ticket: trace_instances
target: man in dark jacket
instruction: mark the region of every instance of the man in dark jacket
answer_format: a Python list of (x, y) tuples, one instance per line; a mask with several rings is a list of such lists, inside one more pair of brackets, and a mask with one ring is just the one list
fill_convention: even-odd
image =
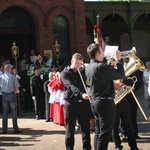
[(87, 52), (91, 60), (89, 65), (87, 65), (86, 70), (86, 75), (88, 80), (90, 84), (90, 92), (92, 99), (92, 107), (95, 118), (95, 133), (94, 146), (95, 150), (107, 150), (109, 140), (111, 136), (112, 131), (114, 124), (115, 119), (116, 111), (115, 105), (113, 100), (115, 91), (114, 88), (114, 84), (113, 80), (125, 78), (124, 70), (123, 66), (122, 66), (119, 61), (121, 58), (120, 53), (118, 50), (114, 55), (114, 57), (117, 61), (116, 66), (115, 68), (110, 65), (106, 64), (108, 63), (103, 62), (104, 56), (103, 51), (98, 44), (93, 43), (87, 48)]
[(43, 83), (43, 81), (40, 76), (40, 70), (39, 68), (35, 68), (35, 74), (32, 79), (32, 97), (34, 101), (35, 109), (36, 120), (37, 119), (42, 119), (46, 118), (44, 116), (44, 109), (45, 105), (44, 98)]
[[(65, 100), (64, 113), (66, 125), (65, 141), (66, 149), (69, 150), (73, 150), (74, 144), (74, 134), (76, 122), (77, 118), (81, 127), (81, 131), (82, 137), (83, 147), (81, 147), (85, 150), (89, 150), (91, 149), (90, 140), (90, 104), (88, 99), (88, 95), (86, 93), (79, 74), (78, 69), (80, 69), (83, 64), (83, 57), (81, 54), (77, 53), (75, 53), (72, 57), (71, 62), (71, 66), (69, 67), (64, 68), (64, 69), (61, 73), (61, 78), (64, 84), (65, 88), (64, 98)], [(84, 82), (85, 80), (84, 70), (82, 74), (82, 72), (80, 73), (84, 76), (83, 77)]]
[(28, 74), (28, 72), (30, 64), (27, 62), (25, 62), (25, 70), (21, 72), (21, 77), (22, 81), (21, 79), (22, 86), (22, 90), (24, 94), (24, 102), (25, 106), (24, 104), (25, 109), (24, 107), (25, 112), (32, 111), (34, 107), (32, 98), (31, 94), (30, 83), (30, 78)]

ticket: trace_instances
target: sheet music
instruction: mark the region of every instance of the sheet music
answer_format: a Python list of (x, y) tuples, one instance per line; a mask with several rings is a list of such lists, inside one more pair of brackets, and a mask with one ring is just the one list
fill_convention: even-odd
[(105, 47), (104, 56), (108, 59), (112, 57), (118, 49), (118, 46), (114, 46), (106, 45)]

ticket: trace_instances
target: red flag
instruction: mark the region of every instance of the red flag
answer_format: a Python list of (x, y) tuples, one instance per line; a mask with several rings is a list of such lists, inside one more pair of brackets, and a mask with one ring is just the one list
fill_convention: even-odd
[(105, 48), (105, 43), (102, 37), (101, 26), (101, 24), (99, 24), (99, 15), (97, 15), (96, 18), (97, 18), (97, 22), (94, 26), (94, 39), (95, 43), (99, 44), (102, 49), (104, 50)]
[(96, 30), (96, 37), (93, 38), (95, 38), (95, 42), (100, 45), (101, 49), (102, 47), (102, 38), (101, 27), (102, 26), (98, 23), (94, 25), (94, 33)]

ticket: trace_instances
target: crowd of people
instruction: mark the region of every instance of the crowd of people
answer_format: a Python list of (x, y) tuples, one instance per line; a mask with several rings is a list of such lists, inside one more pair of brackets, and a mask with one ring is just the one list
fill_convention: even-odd
[[(23, 58), (20, 64), (21, 70), (19, 73), (15, 67), (10, 64), (10, 60), (7, 58), (4, 62), (0, 62), (0, 111), (3, 115), (2, 131), (5, 135), (8, 131), (7, 126), (8, 114), (10, 105), (13, 122), (14, 133), (21, 133), (17, 123), (17, 114), (19, 115), (20, 111), (29, 112), (35, 111), (35, 119), (45, 119), (46, 122), (53, 121), (55, 124), (64, 125), (66, 130), (65, 135), (65, 145), (67, 150), (73, 150), (75, 142), (74, 136), (75, 132), (75, 128), (78, 123), (82, 135), (83, 149), (88, 150), (92, 149), (90, 135), (91, 125), (95, 132), (94, 143), (94, 150), (107, 150), (110, 139), (114, 140), (115, 149), (119, 150), (123, 149), (122, 140), (119, 133), (120, 129), (122, 131), (122, 135), (127, 139), (129, 146), (132, 150), (140, 150), (137, 146), (136, 139), (141, 137), (138, 136), (137, 115), (137, 105), (132, 94), (128, 94), (119, 104), (115, 105), (114, 100), (115, 90), (120, 90), (120, 83), (114, 82), (114, 80), (120, 80), (125, 84), (133, 84), (131, 80), (125, 78), (125, 68), (122, 64), (120, 52), (118, 50), (108, 62), (104, 58), (103, 49), (97, 44), (93, 43), (87, 47), (87, 53), (90, 59), (90, 63), (84, 68), (82, 68), (83, 64), (83, 56), (79, 53), (73, 53), (71, 60), (71, 65), (64, 68), (59, 67), (58, 61), (51, 59), (49, 54), (46, 54), (44, 58), (40, 55), (36, 56), (34, 50), (30, 50), (30, 58), (23, 54)], [(138, 79), (134, 89), (134, 93), (141, 85), (143, 81), (144, 84), (144, 95), (148, 103), (145, 107), (150, 107), (150, 79), (149, 81), (150, 73), (150, 62), (146, 62), (146, 70), (142, 73), (138, 71), (134, 72), (131, 76), (135, 75)], [(24, 103), (23, 110), (17, 111), (20, 109), (18, 105), (21, 94), (23, 94)], [(44, 64), (49, 68), (45, 75), (40, 71)], [(87, 93), (87, 85), (85, 84), (88, 80), (89, 91)], [(91, 120), (96, 121), (91, 124)], [(33, 69), (31, 74), (31, 68)]]
[[(54, 95), (54, 94), (56, 86), (60, 84), (58, 80), (60, 81), (60, 74), (58, 69), (59, 65), (63, 65), (63, 61), (61, 59), (61, 64), (59, 64), (59, 59), (57, 63), (56, 59), (51, 59), (50, 54), (46, 54), (43, 58), (41, 55), (36, 56), (34, 50), (30, 50), (30, 56), (28, 57), (24, 53), (23, 58), (19, 64), (20, 69), (18, 73), (18, 68), (12, 65), (10, 59), (8, 58), (1, 57), (0, 62), (0, 112), (3, 113), (3, 120), (2, 131), (3, 133), (7, 133), (7, 129), (8, 113), (11, 111), (13, 121), (14, 133), (20, 133), (20, 131), (17, 124), (17, 116), (21, 116), (21, 112), (31, 112), (35, 111), (35, 118), (38, 119), (46, 119), (46, 122), (57, 119), (55, 117), (50, 118), (51, 114), (53, 114), (53, 116), (56, 116), (55, 110), (59, 111), (59, 109), (61, 109), (61, 117), (56, 123), (64, 125), (63, 111), (63, 105), (64, 103), (61, 99), (60, 106), (62, 106), (58, 109), (54, 104), (59, 102), (58, 98), (52, 101), (54, 102), (50, 102), (50, 95)], [(53, 74), (53, 79), (50, 77), (49, 72)], [(51, 86), (50, 82), (55, 84), (55, 86), (51, 87)], [(52, 108), (49, 104), (51, 103), (55, 106)], [(59, 95), (60, 96), (60, 92), (56, 93), (55, 94), (56, 95)], [(52, 88), (52, 89), (50, 93), (50, 88)], [(47, 94), (47, 100), (46, 98), (46, 94)], [(52, 98), (56, 98), (56, 96), (55, 97)], [(46, 72), (45, 70), (46, 67)], [(57, 79), (57, 83), (56, 82)]]

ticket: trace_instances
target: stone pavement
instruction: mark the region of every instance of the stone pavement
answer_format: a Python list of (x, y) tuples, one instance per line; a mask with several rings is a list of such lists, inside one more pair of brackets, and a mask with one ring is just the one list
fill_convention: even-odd
[[(45, 122), (45, 120), (35, 120), (34, 114), (32, 113), (23, 113), (21, 117), (19, 117), (18, 122), (18, 124), (20, 128), (23, 132), (22, 134), (13, 134), (12, 127), (12, 122), (10, 118), (9, 121), (9, 127), (8, 134), (2, 135), (4, 134), (0, 134), (0, 150), (65, 150), (64, 141), (64, 136), (65, 130), (63, 126), (56, 125), (51, 122)], [(143, 116), (139, 109), (138, 112), (138, 120), (139, 134), (142, 138), (137, 140), (138, 147), (141, 149), (146, 150), (150, 150), (150, 120), (146, 121)], [(139, 89), (141, 90), (138, 90), (137, 96), (140, 103), (145, 113), (149, 118), (150, 116), (150, 108), (146, 108), (146, 101), (143, 96), (143, 88)], [(75, 145), (74, 149), (77, 150), (82, 150), (82, 146), (81, 135), (79, 131), (76, 131), (75, 138)], [(114, 145), (112, 141), (111, 143), (110, 141), (108, 150), (114, 150)], [(129, 148), (127, 142), (123, 142), (124, 150), (129, 150)], [(91, 137), (91, 142), (93, 148), (93, 141), (94, 135), (92, 132)], [(0, 131), (1, 129), (1, 117), (0, 115)]]

